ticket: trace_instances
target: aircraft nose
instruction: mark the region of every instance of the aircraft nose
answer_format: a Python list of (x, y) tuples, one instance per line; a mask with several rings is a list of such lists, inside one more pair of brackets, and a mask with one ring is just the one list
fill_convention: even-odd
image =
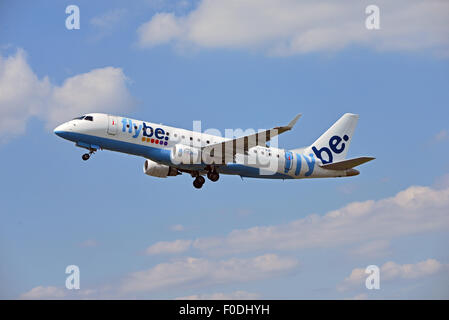
[(64, 125), (63, 124), (58, 126), (52, 131), (56, 134), (56, 135), (61, 136), (63, 131), (64, 131), (63, 128)]
[(56, 135), (62, 138), (66, 138), (68, 133), (72, 131), (72, 126), (70, 125), (71, 124), (67, 122), (58, 126), (53, 130)]

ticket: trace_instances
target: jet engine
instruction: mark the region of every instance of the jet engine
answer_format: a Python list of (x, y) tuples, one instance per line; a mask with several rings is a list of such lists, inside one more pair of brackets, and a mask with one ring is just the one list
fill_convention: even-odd
[(179, 174), (181, 174), (177, 169), (166, 165), (160, 164), (151, 160), (147, 159), (144, 164), (143, 170), (145, 174), (152, 176), (161, 178), (165, 178), (168, 176), (175, 176)]

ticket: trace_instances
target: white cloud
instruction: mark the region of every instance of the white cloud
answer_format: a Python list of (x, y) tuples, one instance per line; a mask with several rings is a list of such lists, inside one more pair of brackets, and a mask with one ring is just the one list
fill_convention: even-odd
[(193, 248), (213, 255), (222, 254), (229, 254), (262, 250), (293, 250), (313, 248), (330, 248), (364, 242), (367, 243), (372, 242), (371, 249), (382, 248), (389, 239), (406, 235), (449, 229), (449, 187), (441, 189), (419, 186), (411, 186), (393, 197), (375, 201), (355, 202), (349, 204), (340, 209), (329, 212), (323, 216), (313, 214), (301, 219), (282, 225), (258, 226), (247, 229), (235, 230), (224, 237), (199, 238), (193, 241), (189, 247), (183, 246), (184, 251)]
[(61, 287), (49, 286), (38, 286), (33, 288), (27, 292), (20, 295), (19, 298), (21, 299), (28, 300), (59, 299), (84, 299), (95, 298), (94, 295), (99, 291), (94, 289), (73, 290), (69, 290), (65, 288)]
[(93, 70), (66, 79), (61, 86), (51, 84), (47, 76), (40, 80), (27, 63), (25, 51), (19, 48), (14, 56), (4, 57), (0, 56), (0, 142), (4, 142), (13, 137), (24, 133), (26, 129), (26, 123), (32, 117), (38, 117), (44, 120), (48, 128), (51, 128), (59, 123), (86, 112), (115, 112), (129, 109), (133, 104), (133, 100), (127, 88), (127, 79), (121, 68), (107, 67)]
[(139, 36), (140, 44), (144, 46), (153, 46), (162, 44), (167, 43), (176, 38), (181, 34), (181, 29), (173, 13), (158, 13), (148, 22), (139, 27), (138, 32)]
[(126, 77), (120, 68), (107, 67), (99, 69), (94, 69), (89, 72), (71, 77), (65, 80), (62, 86), (54, 86), (50, 102), (51, 106), (48, 121), (49, 125), (53, 126), (63, 121), (67, 121), (70, 117), (89, 112), (101, 111), (114, 112), (124, 110), (128, 110), (133, 104), (132, 98), (126, 85)]
[(265, 254), (265, 255), (244, 259), (232, 258), (228, 260), (217, 261), (213, 261), (202, 258), (194, 258), (190, 257), (172, 262), (159, 264), (154, 267), (147, 270), (133, 273), (128, 276), (123, 282), (120, 291), (124, 293), (151, 291), (160, 290), (173, 287), (189, 287), (205, 286), (236, 282), (245, 282), (260, 279), (285, 273), (290, 271), (298, 266), (298, 262), (295, 258), (281, 257), (274, 254)]
[(383, 256), (389, 253), (390, 242), (386, 240), (373, 240), (375, 241), (370, 241), (350, 250), (350, 253), (354, 255), (363, 256), (375, 257), (376, 256)]
[[(265, 254), (251, 258), (233, 258), (218, 261), (191, 257), (158, 264), (149, 269), (132, 273), (124, 277), (118, 285), (105, 285), (95, 289), (67, 290), (63, 288), (38, 286), (21, 295), (20, 299), (95, 299), (133, 297), (138, 293), (159, 291), (172, 288), (197, 288), (223, 284), (240, 283), (288, 274), (296, 269), (299, 264), (295, 258), (287, 257), (281, 257), (275, 254)], [(233, 299), (257, 299), (260, 295), (243, 291), (236, 291), (229, 293), (222, 293), (204, 294), (180, 297), (176, 299), (202, 300)]]
[[(380, 267), (380, 279), (381, 283), (385, 281), (391, 281), (399, 279), (416, 279), (436, 274), (444, 270), (448, 270), (447, 266), (434, 259), (427, 259), (427, 260), (419, 262), (415, 264), (405, 264), (401, 265), (391, 261), (387, 262)], [(364, 288), (366, 279), (370, 275), (366, 273), (364, 268), (357, 268), (352, 270), (351, 274), (336, 288), (340, 291), (344, 291), (353, 288)]]
[(40, 299), (38, 300), (45, 299), (60, 299), (66, 297), (66, 294), (64, 289), (62, 288), (51, 286), (46, 287), (42, 286), (38, 286), (25, 293), (20, 296), (21, 299)]
[(94, 32), (90, 33), (90, 40), (96, 41), (101, 39), (106, 36), (113, 35), (116, 30), (122, 25), (123, 20), (127, 17), (128, 13), (127, 9), (120, 8), (116, 8), (108, 11), (100, 15), (94, 17), (90, 19), (89, 23), (95, 28)]
[(192, 241), (190, 240), (174, 240), (176, 241), (168, 242), (158, 242), (151, 246), (146, 249), (146, 253), (151, 255), (152, 254), (178, 253), (186, 251), (191, 245)]
[(46, 103), (51, 93), (51, 86), (47, 76), (40, 81), (26, 62), (26, 55), (24, 51), (19, 49), (15, 55), (5, 58), (0, 55), (0, 143), (10, 138), (24, 133), (26, 129), (26, 123), (29, 117), (39, 115), (40, 112), (47, 109)]
[(193, 295), (182, 297), (175, 298), (175, 300), (246, 300), (259, 299), (260, 295), (256, 293), (252, 293), (244, 291), (239, 290), (234, 292), (228, 293), (221, 293), (203, 294)]
[(94, 17), (90, 20), (90, 24), (96, 27), (104, 29), (111, 29), (121, 21), (127, 13), (127, 10), (125, 9), (116, 8), (106, 12), (103, 14)]
[(172, 12), (157, 13), (138, 29), (140, 46), (151, 46), (173, 42), (180, 46), (194, 46), (202, 48), (225, 48), (258, 50), (277, 55), (289, 55), (322, 50), (338, 50), (353, 44), (371, 47), (381, 50), (408, 50), (431, 49), (439, 53), (448, 54), (449, 40), (448, 36), (449, 4), (446, 0), (429, 0), (425, 2), (418, 0), (401, 0), (395, 1), (379, 0), (375, 3), (380, 9), (380, 30), (367, 30), (365, 26), (366, 15), (365, 8), (372, 3), (367, 1), (357, 2), (350, 0), (335, 1), (327, 0), (306, 1), (290, 0), (201, 0), (197, 7), (186, 15), (177, 16)]
[(394, 262), (388, 262), (384, 264), (381, 268), (382, 276), (384, 280), (392, 280), (397, 278), (408, 279), (413, 279), (431, 275), (439, 272), (443, 270), (444, 265), (434, 259), (427, 259), (429, 260), (422, 261), (415, 264), (408, 264), (400, 265)]

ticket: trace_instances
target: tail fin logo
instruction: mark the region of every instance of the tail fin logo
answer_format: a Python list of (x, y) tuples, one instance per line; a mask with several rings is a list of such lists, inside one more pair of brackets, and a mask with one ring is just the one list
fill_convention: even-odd
[[(312, 150), (316, 156), (316, 157), (320, 159), (323, 164), (332, 163), (333, 161), (333, 153), (338, 154), (342, 153), (345, 149), (346, 145), (343, 141), (348, 141), (349, 139), (349, 135), (344, 135), (342, 139), (340, 136), (334, 135), (329, 140), (329, 149), (327, 146), (321, 147), (323, 148), (318, 149), (314, 146), (313, 145)], [(323, 159), (323, 154), (324, 152), (327, 156)]]

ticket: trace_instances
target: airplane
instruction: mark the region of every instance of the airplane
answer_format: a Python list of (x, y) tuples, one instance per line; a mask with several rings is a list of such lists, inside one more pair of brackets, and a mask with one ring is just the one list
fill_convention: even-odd
[(206, 177), (213, 182), (219, 181), (220, 174), (252, 178), (283, 179), (293, 179), (343, 177), (355, 176), (360, 173), (355, 167), (375, 159), (371, 157), (346, 158), (349, 147), (359, 116), (355, 114), (346, 113), (325, 132), (311, 146), (290, 150), (281, 149), (271, 146), (270, 140), (280, 134), (291, 130), (301, 116), (299, 113), (288, 125), (276, 127), (233, 139), (124, 117), (101, 113), (89, 113), (59, 125), (54, 129), (54, 133), (60, 137), (73, 142), (77, 146), (88, 150), (81, 158), (87, 161), (96, 150), (109, 150), (144, 157), (143, 172), (150, 176), (162, 178), (188, 173), (193, 177), (193, 186), (198, 189), (202, 188)]

